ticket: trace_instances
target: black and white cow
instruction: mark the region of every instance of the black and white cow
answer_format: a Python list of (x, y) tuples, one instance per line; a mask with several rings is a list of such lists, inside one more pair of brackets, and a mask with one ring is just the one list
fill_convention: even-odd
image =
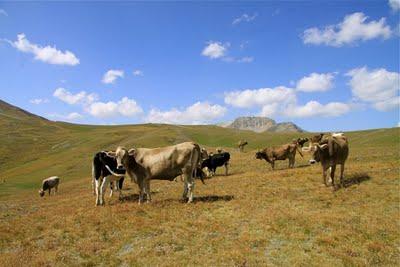
[(209, 171), (211, 176), (214, 175), (217, 167), (225, 166), (225, 175), (228, 175), (228, 167), (230, 158), (230, 154), (227, 152), (224, 152), (220, 153), (211, 155), (206, 159), (202, 162), (201, 166), (202, 170), (203, 168), (207, 167)]
[(104, 196), (105, 190), (107, 185), (110, 184), (111, 191), (110, 196), (111, 197), (113, 193), (113, 185), (116, 181), (116, 188), (119, 193), (119, 197), (123, 196), (121, 191), (123, 185), (124, 177), (116, 176), (111, 174), (111, 172), (119, 174), (125, 174), (125, 170), (117, 169), (117, 162), (115, 158), (108, 156), (106, 151), (102, 151), (95, 154), (92, 165), (92, 186), (94, 190), (94, 194), (96, 195), (96, 205), (105, 205)]

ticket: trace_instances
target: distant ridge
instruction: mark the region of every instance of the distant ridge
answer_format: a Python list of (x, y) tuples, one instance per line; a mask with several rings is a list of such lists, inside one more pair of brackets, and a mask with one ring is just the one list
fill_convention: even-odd
[(287, 122), (277, 123), (274, 120), (267, 117), (258, 117), (253, 116), (249, 117), (240, 117), (236, 118), (233, 122), (225, 127), (243, 130), (249, 130), (260, 133), (261, 132), (303, 132), (305, 131), (295, 124), (291, 122)]
[(25, 110), (8, 103), (0, 99), (0, 116), (2, 116), (14, 119), (21, 120), (28, 120), (32, 119), (37, 120), (42, 120), (47, 122), (50, 121), (45, 118), (31, 113)]

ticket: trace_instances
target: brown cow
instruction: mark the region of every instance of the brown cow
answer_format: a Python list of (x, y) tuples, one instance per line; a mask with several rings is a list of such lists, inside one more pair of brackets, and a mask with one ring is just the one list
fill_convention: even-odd
[(201, 163), (201, 152), (198, 144), (191, 142), (187, 142), (166, 147), (150, 149), (146, 148), (136, 148), (128, 150), (122, 147), (118, 147), (114, 153), (108, 153), (117, 159), (117, 168), (126, 168), (126, 174), (139, 185), (139, 203), (142, 203), (145, 193), (148, 201), (151, 201), (150, 186), (150, 180), (166, 180), (173, 181), (178, 175), (183, 175), (184, 183), (183, 199), (188, 199), (188, 203), (193, 201), (194, 180), (197, 174), (196, 173)]
[(249, 143), (245, 140), (240, 140), (237, 145), (239, 149), (240, 152), (243, 152), (244, 151), (244, 147)]
[(259, 159), (264, 159), (271, 164), (272, 169), (274, 170), (275, 160), (284, 160), (289, 159), (289, 168), (293, 168), (295, 163), (295, 158), (296, 152), (297, 150), (302, 157), (303, 157), (303, 155), (299, 149), (299, 146), (296, 144), (287, 144), (277, 147), (269, 148), (265, 148), (264, 150), (256, 152), (256, 158)]
[(342, 185), (343, 181), (344, 165), (349, 153), (349, 149), (347, 137), (342, 134), (334, 134), (325, 138), (312, 148), (313, 153), (310, 162), (312, 165), (316, 162), (321, 162), (322, 167), (323, 171), (323, 181), (326, 186), (328, 186), (328, 183), (326, 179), (327, 174), (327, 170), (330, 169), (330, 174), (332, 181), (332, 185), (335, 189), (334, 177), (335, 175), (336, 165), (339, 164), (341, 165), (340, 178), (340, 185)]

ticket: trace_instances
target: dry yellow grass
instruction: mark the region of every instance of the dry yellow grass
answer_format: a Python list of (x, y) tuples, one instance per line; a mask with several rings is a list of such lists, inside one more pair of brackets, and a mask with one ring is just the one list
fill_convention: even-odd
[(0, 265), (5, 266), (220, 266), (366, 266), (374, 265), (398, 266), (400, 258), (399, 215), (399, 164), (398, 143), (371, 145), (360, 144), (352, 148), (350, 139), (350, 155), (345, 172), (346, 187), (334, 192), (322, 184), (320, 165), (307, 166), (307, 156), (302, 160), (298, 155), (295, 169), (287, 169), (287, 162), (279, 162), (275, 172), (263, 161), (255, 160), (253, 152), (241, 153), (231, 150), (231, 176), (222, 176), (223, 168), (217, 171), (217, 176), (206, 180), (206, 186), (197, 181), (195, 191), (195, 204), (185, 204), (180, 201), (183, 187), (181, 182), (152, 181), (151, 186), (154, 202), (138, 206), (137, 201), (137, 185), (126, 181), (123, 201), (119, 201), (116, 195), (111, 199), (106, 196), (106, 207), (94, 207), (95, 200), (90, 189), (90, 177), (82, 177), (61, 185), (58, 196), (39, 198), (36, 192), (23, 192), (0, 200)]

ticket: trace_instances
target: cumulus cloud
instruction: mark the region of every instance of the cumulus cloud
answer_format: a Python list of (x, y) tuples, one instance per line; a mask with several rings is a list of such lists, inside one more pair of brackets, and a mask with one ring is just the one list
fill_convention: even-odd
[(97, 102), (91, 103), (87, 108), (86, 106), (86, 111), (91, 115), (98, 118), (111, 118), (120, 116), (127, 117), (133, 117), (143, 112), (142, 108), (140, 107), (134, 99), (130, 99), (127, 97), (123, 97), (120, 101), (116, 102), (111, 101), (107, 102)]
[(332, 88), (333, 87), (333, 83), (334, 75), (331, 73), (325, 73), (327, 74), (321, 73), (322, 74), (316, 73), (312, 73), (308, 76), (304, 77), (298, 81), (296, 87), (298, 91), (309, 92), (326, 91)]
[(35, 98), (37, 99), (31, 99), (29, 102), (36, 105), (47, 103), (50, 101), (47, 99)]
[(216, 59), (219, 58), (224, 57), (227, 51), (227, 49), (229, 46), (229, 44), (225, 44), (225, 45), (220, 42), (208, 42), (208, 45), (203, 49), (202, 54), (204, 56), (208, 57), (212, 59)]
[(21, 52), (33, 54), (35, 59), (44, 62), (51, 64), (64, 65), (69, 65), (73, 66), (80, 63), (78, 58), (71, 52), (67, 50), (63, 52), (64, 51), (57, 50), (56, 47), (48, 46), (43, 47), (39, 45), (32, 43), (26, 38), (25, 34), (17, 34), (17, 41), (11, 42), (10, 41), (11, 45)]
[(144, 74), (142, 70), (136, 69), (138, 70), (134, 70), (133, 73), (134, 76), (144, 76)]
[(293, 89), (281, 86), (280, 87), (272, 88), (248, 89), (240, 91), (225, 92), (225, 96), (224, 99), (225, 103), (231, 105), (235, 107), (244, 108), (251, 108), (255, 106), (263, 106), (270, 105), (276, 103), (287, 103), (295, 101), (296, 97)]
[(102, 82), (106, 84), (110, 84), (114, 83), (117, 78), (123, 78), (124, 76), (124, 71), (122, 70), (111, 70), (113, 69), (109, 70), (103, 75)]
[(357, 99), (373, 104), (371, 105), (376, 109), (382, 111), (390, 110), (399, 106), (399, 94), (400, 74), (397, 72), (390, 72), (383, 68), (371, 70), (368, 70), (366, 66), (361, 68), (356, 68), (349, 71), (346, 75), (352, 78), (349, 83), (353, 94)]
[(350, 111), (350, 105), (344, 103), (336, 102), (332, 102), (325, 105), (321, 104), (316, 101), (310, 101), (304, 105), (300, 106), (294, 105), (289, 105), (283, 112), (284, 115), (288, 117), (298, 117), (302, 118), (307, 117), (316, 117), (320, 116), (325, 117), (334, 117), (342, 115)]
[(243, 14), (239, 17), (234, 19), (232, 22), (233, 25), (236, 25), (242, 22), (250, 22), (254, 20), (258, 15), (257, 13), (256, 15), (256, 13), (252, 15), (252, 16), (245, 13), (246, 14)]
[(4, 9), (0, 9), (0, 15), (8, 16), (8, 14)]
[(149, 113), (147, 117), (147, 122), (160, 123), (183, 124), (203, 124), (208, 123), (214, 120), (223, 116), (226, 112), (226, 108), (222, 106), (218, 105), (212, 105), (207, 102), (197, 102), (183, 110), (181, 110), (174, 108), (168, 111), (161, 111), (157, 109), (152, 109)]
[(80, 104), (84, 104), (86, 105), (91, 103), (97, 100), (98, 98), (97, 94), (91, 93), (92, 94), (87, 93), (84, 91), (74, 94), (65, 89), (60, 87), (61, 88), (57, 88), (52, 95), (62, 101), (71, 105)]
[(329, 25), (322, 29), (319, 29), (315, 27), (305, 30), (302, 37), (305, 44), (321, 45), (322, 44), (330, 46), (339, 47), (347, 44), (351, 44), (361, 40), (364, 41), (377, 38), (388, 39), (392, 34), (391, 28), (386, 23), (386, 19), (382, 18), (378, 21), (375, 20), (367, 22), (368, 17), (361, 12), (357, 12), (346, 16), (343, 21), (335, 25)]
[(400, 0), (389, 0), (389, 4), (391, 8), (393, 11), (397, 11), (400, 10)]

